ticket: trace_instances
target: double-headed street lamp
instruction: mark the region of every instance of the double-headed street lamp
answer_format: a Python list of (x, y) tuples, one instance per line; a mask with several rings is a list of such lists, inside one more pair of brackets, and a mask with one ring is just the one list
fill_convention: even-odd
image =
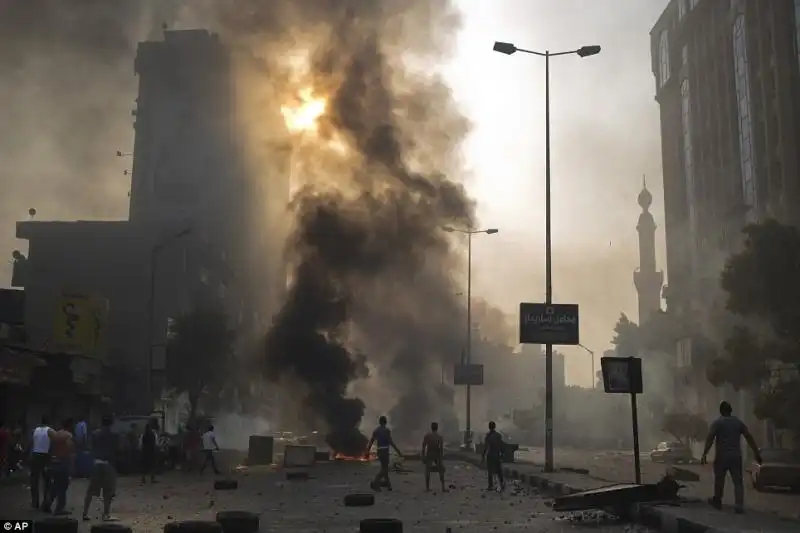
[[(443, 227), (443, 231), (461, 233), (467, 235), (468, 245), (468, 257), (467, 300), (467, 305), (466, 334), (465, 345), (464, 364), (471, 364), (471, 339), (472, 335), (471, 312), (471, 277), (472, 239), (473, 235), (482, 234), (492, 235), (498, 233), (499, 229), (468, 230), (449, 227)], [(468, 383), (466, 386), (466, 424), (464, 436), (464, 442), (465, 446), (469, 446), (471, 441), (471, 387)]]
[[(593, 56), (600, 52), (601, 47), (596, 45), (582, 47), (575, 50), (553, 53), (548, 50), (541, 52), (518, 48), (514, 44), (503, 42), (495, 42), (493, 47), (494, 51), (509, 55), (519, 52), (545, 57), (545, 219), (545, 248), (546, 305), (552, 304), (551, 239), (551, 177), (550, 100), (550, 58), (555, 56), (574, 55), (581, 57)], [(545, 419), (546, 443), (545, 471), (550, 472), (554, 471), (553, 449), (553, 344), (546, 344), (546, 368)]]

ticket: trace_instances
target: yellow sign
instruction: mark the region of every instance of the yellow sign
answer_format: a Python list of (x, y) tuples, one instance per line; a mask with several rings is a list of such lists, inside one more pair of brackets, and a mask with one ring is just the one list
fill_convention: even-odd
[(55, 317), (54, 332), (55, 343), (58, 349), (71, 353), (76, 353), (88, 356), (99, 356), (100, 344), (108, 310), (108, 304), (106, 299), (78, 294), (64, 294), (58, 301)]

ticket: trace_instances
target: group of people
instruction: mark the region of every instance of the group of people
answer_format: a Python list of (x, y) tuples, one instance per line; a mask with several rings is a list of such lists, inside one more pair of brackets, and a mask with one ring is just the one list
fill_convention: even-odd
[[(386, 416), (380, 416), (379, 425), (373, 432), (364, 456), (369, 457), (372, 447), (376, 444), (376, 455), (380, 465), (378, 473), (369, 486), (375, 491), (380, 492), (382, 486), (391, 491), (392, 487), (389, 475), (390, 467), (390, 454), (392, 448), (401, 459), (404, 455), (395, 444)], [(437, 422), (431, 422), (430, 431), (423, 437), (421, 455), (425, 469), (425, 490), (430, 492), (430, 478), (432, 473), (438, 473), (442, 492), (448, 492), (445, 480), (444, 451), (444, 441), (438, 430), (439, 426)], [(502, 470), (502, 458), (504, 445), (502, 435), (497, 431), (495, 422), (489, 422), (489, 432), (485, 435), (482, 457), (482, 464), (486, 467), (488, 482), (487, 490), (494, 490), (495, 477), (499, 483), (501, 492), (505, 487), (505, 483)]]

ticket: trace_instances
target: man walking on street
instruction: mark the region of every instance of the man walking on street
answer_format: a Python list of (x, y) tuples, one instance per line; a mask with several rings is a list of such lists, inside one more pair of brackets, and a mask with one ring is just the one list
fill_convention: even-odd
[(504, 491), (505, 485), (502, 469), (502, 464), (503, 444), (502, 435), (496, 431), (496, 425), (492, 420), (489, 424), (489, 431), (485, 437), (481, 464), (486, 466), (488, 481), (488, 491), (494, 490), (494, 477), (496, 476), (500, 485), (500, 490)]
[(712, 444), (716, 443), (713, 468), (714, 476), (714, 495), (708, 502), (717, 509), (721, 509), (725, 483), (726, 474), (730, 472), (734, 488), (735, 510), (738, 514), (744, 513), (743, 463), (741, 448), (741, 437), (743, 437), (753, 452), (757, 463), (761, 464), (762, 460), (757, 444), (744, 423), (737, 417), (732, 415), (732, 406), (726, 401), (722, 401), (719, 408), (720, 416), (711, 425), (701, 460), (701, 464), (707, 464), (707, 455), (711, 448)]
[(204, 458), (203, 463), (199, 471), (200, 474), (202, 475), (206, 467), (210, 464), (215, 474), (219, 475), (220, 473), (215, 462), (214, 453), (219, 451), (219, 447), (216, 438), (213, 425), (209, 425), (207, 431), (202, 436), (202, 445)]
[(51, 447), (51, 460), (50, 465), (51, 489), (46, 497), (43, 507), (44, 512), (49, 512), (53, 501), (56, 505), (53, 515), (69, 515), (65, 508), (70, 479), (70, 473), (74, 458), (74, 443), (72, 434), (69, 430), (72, 426), (72, 419), (66, 419), (59, 430), (52, 433), (50, 437)]
[(445, 486), (445, 468), (443, 462), (443, 440), (440, 434), (438, 434), (438, 422), (431, 422), (431, 431), (425, 435), (422, 445), (422, 450), (421, 454), (425, 465), (425, 482), (426, 492), (430, 491), (430, 474), (434, 471), (438, 472), (441, 484), (442, 492), (448, 492)]
[(387, 418), (384, 416), (379, 416), (379, 426), (375, 429), (369, 442), (364, 456), (368, 458), (373, 444), (377, 444), (377, 457), (380, 463), (380, 469), (374, 480), (370, 484), (371, 488), (377, 492), (381, 491), (381, 485), (384, 483), (388, 490), (392, 491), (391, 482), (389, 476), (390, 448), (394, 449), (400, 458), (404, 456), (394, 443), (392, 436), (391, 431), (387, 426)]
[(32, 436), (30, 463), (30, 487), (32, 508), (39, 509), (40, 503), (40, 482), (41, 484), (41, 501), (46, 501), (50, 490), (50, 477), (49, 473), (51, 438), (55, 433), (49, 425), (47, 418), (43, 416), (41, 420), (41, 424), (34, 429)]
[(157, 433), (158, 425), (156, 420), (152, 419), (146, 424), (141, 440), (141, 456), (142, 484), (145, 484), (149, 475), (151, 483), (156, 483), (156, 478), (157, 448), (158, 438)]
[(105, 522), (114, 520), (110, 514), (111, 504), (115, 495), (117, 473), (116, 475), (115, 462), (119, 449), (119, 443), (118, 436), (111, 431), (113, 420), (111, 416), (103, 416), (102, 427), (94, 431), (91, 436), (90, 443), (93, 460), (89, 483), (84, 500), (83, 513), (82, 517), (84, 521), (90, 520), (89, 509), (93, 497), (100, 497), (102, 493), (103, 503), (103, 513), (102, 518)]

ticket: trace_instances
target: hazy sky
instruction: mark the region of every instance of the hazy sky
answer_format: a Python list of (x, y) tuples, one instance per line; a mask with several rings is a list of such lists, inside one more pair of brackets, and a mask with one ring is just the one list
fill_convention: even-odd
[[(458, 44), (458, 52), (446, 69), (456, 96), (475, 124), (466, 152), (472, 170), (470, 188), (478, 200), (482, 225), (501, 229), (497, 235), (478, 237), (474, 243), (474, 294), (487, 297), (515, 315), (519, 301), (543, 301), (544, 289), (544, 59), (526, 54), (504, 55), (491, 51), (494, 40), (509, 41), (524, 49), (563, 51), (593, 44), (602, 45), (602, 53), (590, 58), (569, 56), (551, 59), (551, 89), (554, 300), (563, 303), (578, 303), (581, 307), (581, 335), (583, 343), (599, 355), (610, 346), (611, 330), (622, 310), (637, 320), (636, 295), (631, 276), (638, 263), (636, 223), (640, 209), (636, 202), (644, 173), (654, 198), (660, 268), (664, 268), (663, 215), (659, 122), (650, 63), (649, 31), (668, 2), (664, 0), (491, 0), (458, 0), (466, 19)], [(568, 380), (578, 384), (591, 384), (589, 354), (579, 349), (566, 348)]]
[[(491, 51), (494, 40), (510, 41), (522, 48), (559, 51), (596, 43), (604, 48), (600, 55), (584, 59), (573, 56), (554, 58), (551, 64), (554, 292), (556, 302), (581, 304), (581, 340), (599, 356), (609, 344), (612, 328), (621, 310), (636, 318), (636, 297), (631, 276), (638, 262), (636, 224), (639, 208), (635, 202), (645, 173), (655, 200), (653, 210), (658, 225), (659, 263), (663, 269), (663, 210), (658, 115), (649, 55), (649, 31), (668, 0), (456, 0), (465, 15), (455, 54), (444, 68), (457, 99), (475, 126), (465, 150), (471, 172), (465, 178), (478, 201), (482, 225), (501, 229), (499, 235), (479, 236), (474, 243), (474, 295), (484, 297), (516, 316), (519, 301), (542, 301), (544, 296), (544, 59), (524, 54), (506, 56)], [(94, 155), (103, 159), (96, 186), (100, 188), (89, 210), (78, 212), (68, 199), (76, 193), (64, 188), (75, 179), (54, 174), (53, 164), (41, 155), (50, 153), (46, 146), (36, 146), (37, 157), (23, 157), (26, 147), (18, 145), (3, 158), (27, 161), (24, 170), (17, 168), (3, 180), (5, 199), (0, 198), (0, 244), (7, 259), (0, 262), (0, 286), (10, 282), (10, 253), (15, 245), (13, 220), (26, 219), (28, 207), (38, 207), (40, 220), (59, 218), (125, 218), (129, 179), (121, 175), (131, 161), (114, 157), (115, 151), (131, 146), (130, 109), (120, 109), (122, 129), (107, 137), (108, 147), (97, 147)], [(589, 356), (579, 349), (567, 349), (569, 381), (579, 384), (591, 384)], [(125, 88), (111, 84), (110, 90), (136, 91), (131, 64), (120, 65)], [(48, 116), (28, 122), (20, 115), (18, 127), (51, 128)]]

